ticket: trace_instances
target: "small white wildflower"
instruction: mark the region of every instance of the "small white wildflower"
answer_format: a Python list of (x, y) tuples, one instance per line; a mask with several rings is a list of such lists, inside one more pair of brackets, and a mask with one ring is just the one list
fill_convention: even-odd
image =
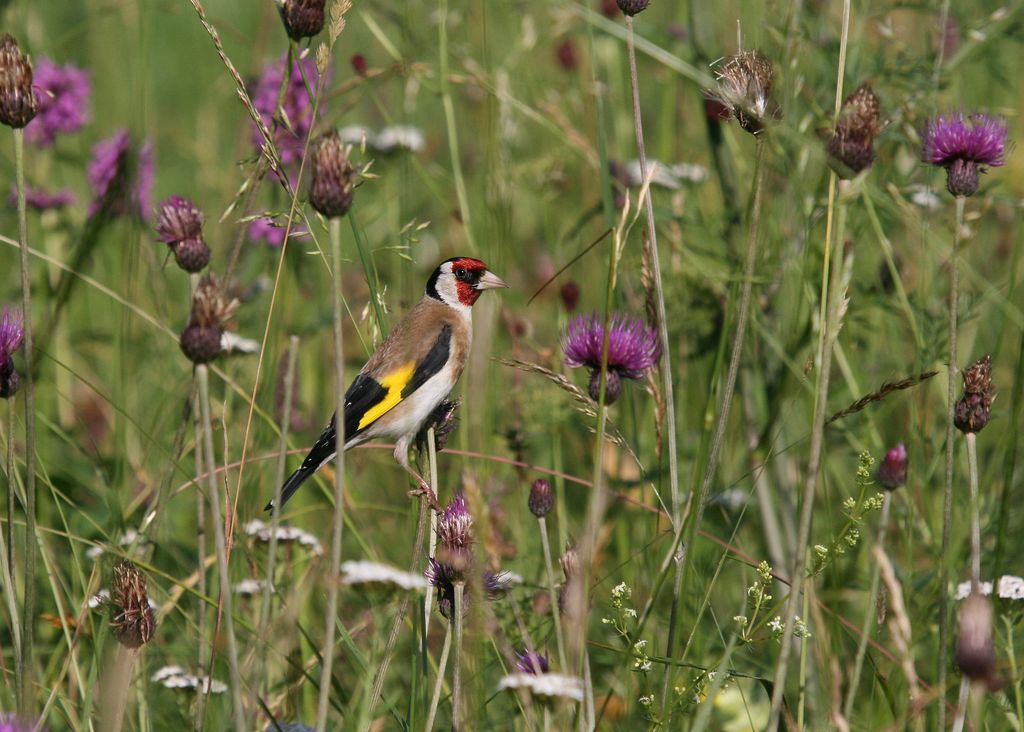
[(249, 578), (235, 584), (233, 589), (236, 594), (252, 596), (262, 593), (265, 585), (264, 581)]
[[(308, 547), (318, 556), (323, 554), (322, 546), (317, 538), (304, 530), (291, 526), (279, 525), (276, 534), (277, 541), (282, 543), (295, 542)], [(258, 519), (253, 519), (245, 524), (243, 529), (247, 535), (253, 537), (262, 542), (269, 542), (273, 533), (271, 526)]]
[(638, 670), (642, 672), (648, 672), (652, 670), (653, 666), (652, 662), (648, 659), (638, 659), (634, 664), (634, 669)]
[(382, 128), (374, 140), (373, 147), (382, 152), (392, 152), (396, 150), (404, 150), (412, 152), (421, 152), (425, 147), (425, 137), (423, 131), (416, 127), (408, 125), (395, 125)]
[(623, 615), (632, 619), (637, 619), (638, 615), (637, 611), (633, 608), (624, 608)]
[(525, 688), (536, 696), (551, 697), (563, 697), (578, 701), (583, 701), (583, 680), (577, 677), (554, 673), (536, 674), (516, 673), (504, 677), (499, 681), (498, 690)]
[(747, 616), (742, 615), (738, 615), (733, 617), (733, 621), (737, 623), (738, 625), (743, 626), (747, 625), (748, 620)]
[(612, 598), (618, 600), (625, 599), (629, 599), (631, 595), (631, 591), (624, 581), (614, 587), (611, 592)]
[(610, 625), (614, 623), (613, 619), (608, 617), (604, 617), (600, 620), (603, 624)]
[(717, 676), (717, 671), (709, 671), (707, 674), (707, 678), (709, 682), (714, 682), (714, 681)]
[(773, 635), (777, 636), (783, 633), (784, 629), (783, 624), (781, 620), (781, 616), (777, 616), (771, 620), (767, 624), (767, 626)]
[(998, 594), (1000, 598), (1017, 600), (1024, 599), (1024, 578), (1010, 575), (1004, 575), (999, 579), (998, 586)]
[(794, 621), (794, 635), (798, 638), (807, 638), (811, 637), (811, 633), (808, 628), (807, 624), (798, 616), (795, 616)]
[(654, 702), (654, 693), (647, 695), (643, 695), (639, 697), (638, 701), (641, 706), (648, 707), (652, 706)]
[(241, 336), (231, 331), (223, 331), (221, 338), (221, 348), (224, 353), (255, 354), (259, 352), (259, 342), (255, 340)]
[(642, 653), (648, 644), (647, 640), (642, 639), (637, 641), (634, 645), (634, 650), (638, 653)]
[(816, 544), (813, 548), (815, 553), (818, 557), (822, 559), (827, 558), (829, 552), (828, 548), (820, 544)]
[(847, 511), (852, 511), (856, 506), (856, 500), (852, 497), (848, 497), (843, 503), (843, 508)]
[(187, 670), (180, 666), (176, 665), (169, 665), (160, 668), (151, 675), (151, 682), (158, 682), (162, 681), (166, 678), (173, 676), (184, 676), (188, 675)]
[(427, 586), (427, 580), (422, 575), (406, 572), (385, 564), (365, 560), (355, 561), (351, 560), (342, 563), (341, 567), (342, 579), (343, 584), (350, 585), (369, 583), (394, 584), (405, 590), (424, 590)]

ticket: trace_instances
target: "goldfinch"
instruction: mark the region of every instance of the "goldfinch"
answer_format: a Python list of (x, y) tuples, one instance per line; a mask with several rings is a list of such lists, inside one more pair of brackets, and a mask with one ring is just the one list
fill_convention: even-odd
[[(397, 462), (421, 482), (421, 488), (430, 490), (409, 464), (408, 451), (425, 420), (453, 389), (467, 361), (472, 341), (471, 308), (484, 290), (509, 286), (489, 270), (483, 261), (466, 257), (456, 257), (441, 263), (427, 281), (424, 295), (418, 304), (401, 319), (352, 382), (345, 395), (344, 431), (346, 451), (371, 439), (390, 438), (397, 440), (394, 456)], [(282, 507), (301, 485), (323, 465), (335, 457), (337, 440), (335, 414), (300, 466), (284, 483), (281, 494)], [(274, 509), (273, 499), (265, 509)]]

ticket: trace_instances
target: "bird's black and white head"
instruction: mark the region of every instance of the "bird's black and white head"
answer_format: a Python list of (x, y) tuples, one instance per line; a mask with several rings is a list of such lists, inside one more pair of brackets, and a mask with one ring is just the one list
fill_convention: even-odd
[(484, 290), (508, 287), (500, 278), (488, 270), (485, 263), (477, 259), (466, 257), (455, 257), (441, 263), (431, 276), (426, 285), (426, 294), (453, 307), (469, 310)]

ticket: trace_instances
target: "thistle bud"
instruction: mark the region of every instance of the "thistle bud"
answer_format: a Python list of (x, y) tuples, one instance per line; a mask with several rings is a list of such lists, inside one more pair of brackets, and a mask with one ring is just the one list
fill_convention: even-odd
[(889, 450), (879, 467), (876, 476), (877, 481), (884, 489), (892, 491), (906, 484), (908, 459), (905, 444), (901, 443)]
[(727, 59), (716, 71), (718, 85), (709, 94), (719, 100), (728, 109), (730, 116), (735, 117), (743, 130), (753, 134), (759, 134), (763, 129), (765, 120), (774, 112), (770, 95), (774, 81), (774, 69), (768, 57), (758, 50), (736, 53)]
[(973, 681), (982, 681), (990, 684), (996, 682), (996, 658), (993, 635), (993, 614), (991, 602), (981, 594), (974, 591), (962, 603), (959, 614), (959, 634), (957, 639), (956, 656), (957, 665), (963, 674)]
[(279, 13), (288, 36), (293, 40), (297, 42), (304, 38), (316, 36), (322, 29), (324, 24), (326, 0), (277, 0)]
[(963, 371), (964, 394), (956, 403), (954, 409), (954, 425), (964, 433), (978, 433), (989, 422), (991, 406), (995, 396), (991, 381), (991, 357), (988, 354)]
[(221, 353), (222, 347), (223, 326), (235, 311), (239, 304), (237, 299), (228, 299), (217, 276), (211, 273), (201, 279), (193, 295), (190, 319), (180, 339), (180, 349), (194, 364), (203, 364), (213, 360)]
[(130, 649), (137, 649), (153, 638), (156, 624), (152, 609), (149, 604), (146, 579), (140, 570), (130, 561), (124, 560), (115, 566), (110, 601), (113, 614), (110, 623), (116, 637), (123, 646)]
[(350, 148), (344, 145), (336, 130), (332, 129), (320, 136), (313, 155), (312, 178), (309, 200), (314, 209), (327, 218), (344, 216), (351, 207), (353, 199), (355, 170), (348, 158)]
[(162, 201), (158, 209), (156, 226), (157, 238), (167, 244), (174, 253), (177, 264), (184, 270), (191, 273), (200, 272), (210, 261), (210, 251), (202, 236), (203, 214), (195, 204), (185, 198), (174, 195)]
[(5, 33), (0, 39), (0, 123), (16, 129), (24, 128), (35, 116), (38, 110), (38, 102), (33, 86), (33, 71), (31, 62), (27, 56), (23, 54), (14, 38)]
[(879, 99), (869, 84), (865, 83), (845, 99), (841, 109), (834, 133), (827, 144), (827, 151), (834, 162), (839, 164), (833, 166), (842, 177), (851, 177), (870, 166), (874, 159), (873, 141), (875, 137), (882, 129)]
[(549, 481), (540, 477), (532, 483), (528, 501), (529, 510), (538, 518), (543, 518), (554, 508), (554, 495)]
[(7, 399), (13, 396), (18, 391), (20, 384), (20, 378), (14, 364), (13, 354), (22, 347), (25, 327), (20, 310), (5, 307), (0, 312), (0, 398)]
[(620, 11), (624, 14), (631, 17), (647, 9), (650, 0), (617, 0), (617, 4)]

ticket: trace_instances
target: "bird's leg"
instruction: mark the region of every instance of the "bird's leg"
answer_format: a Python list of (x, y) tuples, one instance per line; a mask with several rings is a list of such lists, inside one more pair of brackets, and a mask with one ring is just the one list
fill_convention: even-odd
[(439, 514), (442, 510), (436, 495), (429, 483), (409, 464), (408, 457), (408, 446), (400, 444), (396, 447), (395, 454), (396, 461), (415, 479), (420, 488), (407, 492), (410, 498), (420, 497), (426, 500), (431, 508)]

